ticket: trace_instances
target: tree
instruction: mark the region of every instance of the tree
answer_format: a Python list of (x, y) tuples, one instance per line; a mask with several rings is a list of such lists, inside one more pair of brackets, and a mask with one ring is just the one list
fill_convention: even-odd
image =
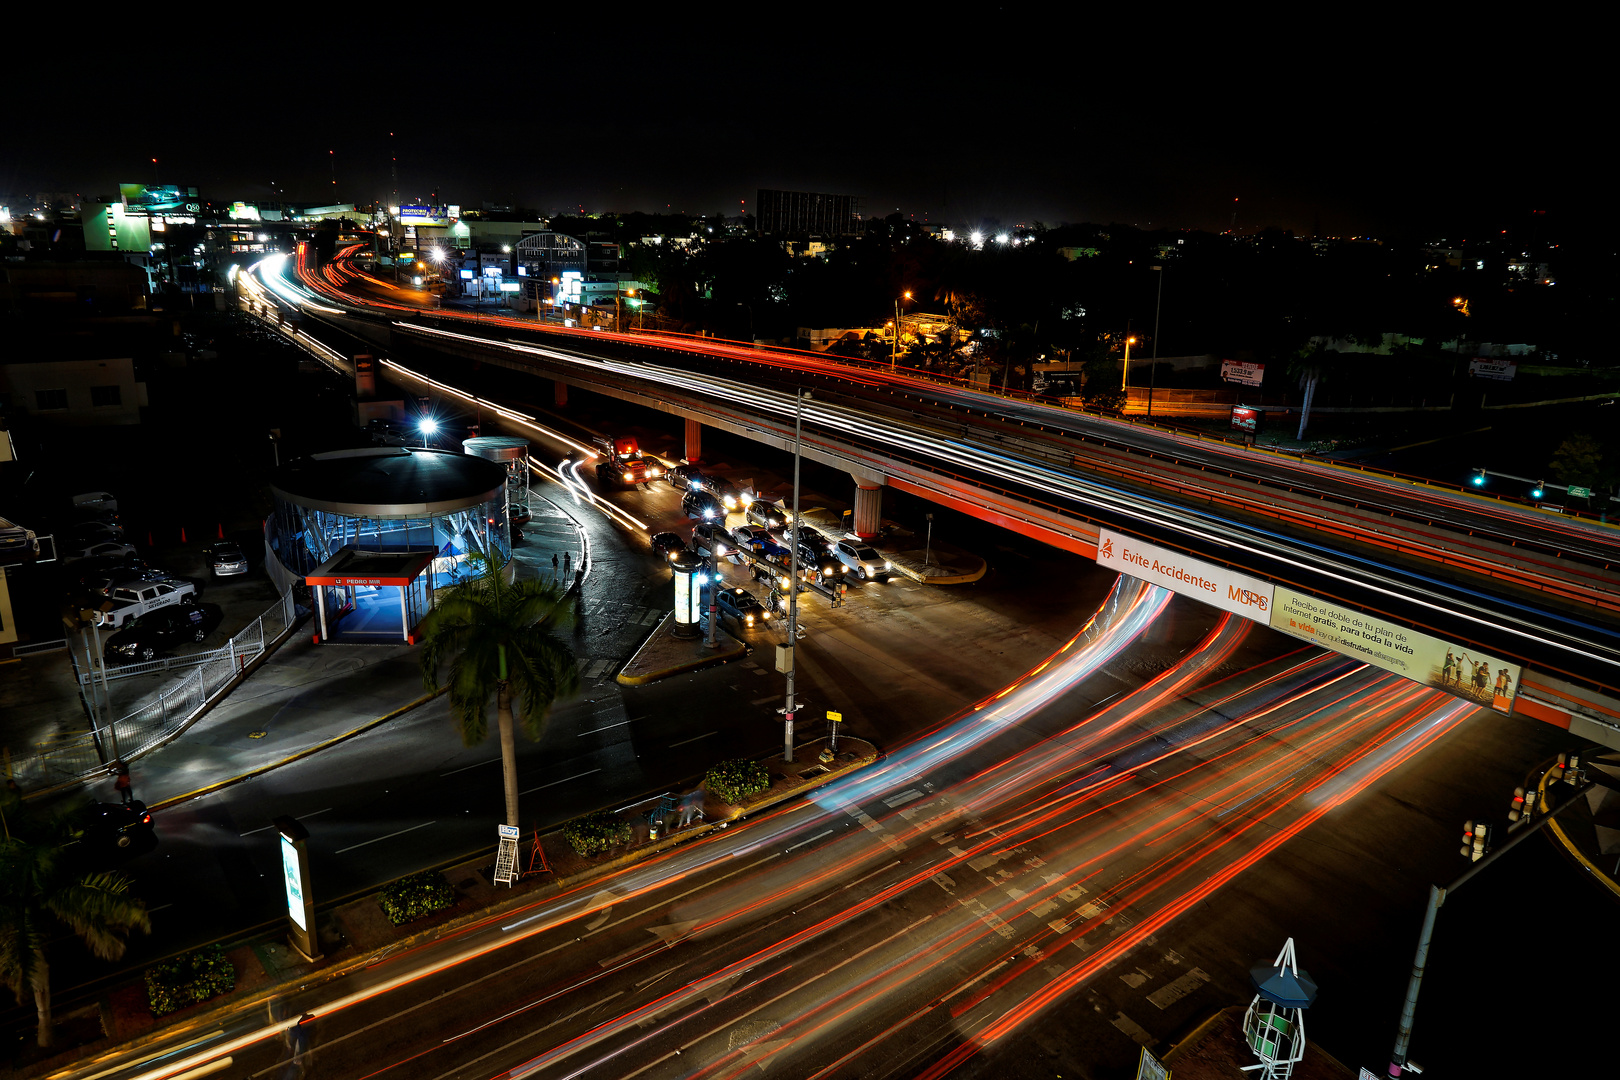
[(421, 665), (425, 686), (439, 689), (439, 668), (448, 661), (450, 709), (465, 747), (477, 745), (487, 739), (487, 704), (492, 693), (496, 696), (498, 728), (502, 755), (507, 825), (519, 826), (513, 700), (521, 701), (521, 718), (526, 735), (538, 741), (553, 702), (578, 690), (579, 679), (573, 651), (553, 633), (571, 622), (564, 590), (553, 584), (535, 579), (508, 582), (494, 564), (486, 564), (484, 573), (447, 589), (421, 624), (423, 646)]
[(1549, 470), (1560, 482), (1570, 485), (1591, 488), (1601, 485), (1605, 479), (1605, 471), (1603, 467), (1603, 446), (1595, 437), (1583, 432), (1575, 432), (1566, 437), (1555, 452), (1549, 465)]
[(1343, 360), (1343, 355), (1336, 350), (1317, 345), (1300, 350), (1288, 363), (1288, 374), (1298, 380), (1304, 392), (1301, 410), (1301, 417), (1296, 439), (1303, 440), (1317, 388)]
[(94, 957), (114, 961), (124, 954), (127, 934), (134, 929), (150, 932), (150, 922), (143, 902), (129, 893), (130, 881), (116, 873), (75, 873), (67, 847), (77, 838), (67, 815), (47, 816), (25, 805), (15, 791), (0, 792), (0, 815), (4, 821), (4, 839), (0, 841), (0, 974), (22, 1004), (25, 987), (33, 993), (38, 1020), (38, 1046), (49, 1047), (53, 1040), (47, 943), (63, 926), (81, 939)]

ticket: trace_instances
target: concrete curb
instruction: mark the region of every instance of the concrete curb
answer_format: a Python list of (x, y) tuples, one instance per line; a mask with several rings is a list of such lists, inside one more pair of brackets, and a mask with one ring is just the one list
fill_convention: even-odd
[[(1564, 831), (1555, 817), (1548, 826), (1566, 852), (1598, 880), (1600, 884), (1616, 897), (1620, 897), (1620, 883), (1593, 863), (1578, 847)], [(1549, 805), (1547, 798), (1548, 777), (1550, 773), (1550, 766), (1543, 770), (1537, 789), (1539, 808), (1542, 812), (1546, 811)]]
[(362, 734), (384, 723), (407, 713), (448, 691), (446, 687), (427, 694), (384, 715), (368, 721), (350, 730), (296, 752), (282, 759), (270, 762), (241, 774), (152, 804), (149, 808), (153, 810), (162, 809), (216, 792), (230, 786), (265, 774), (276, 769), (296, 762)]
[(1186, 1051), (1197, 1048), (1210, 1032), (1230, 1015), (1239, 1014), (1247, 1010), (1245, 1006), (1228, 1006), (1212, 1014), (1185, 1036), (1175, 1042), (1160, 1058), (1162, 1064), (1170, 1066)]
[(970, 573), (947, 576), (943, 575), (928, 575), (917, 571), (902, 563), (894, 563), (894, 569), (909, 579), (924, 585), (951, 585), (978, 582), (988, 573), (988, 563), (981, 561), (979, 567)]
[(734, 807), (730, 815), (649, 843), (612, 860), (555, 880), (557, 888), (567, 888), (603, 873), (633, 864), (646, 857), (700, 838), (725, 828), (749, 814), (768, 810), (826, 785), (836, 779), (877, 762), (879, 756), (875, 746), (863, 740), (846, 737), (845, 741), (864, 744), (868, 749), (860, 758), (836, 770), (831, 769), (822, 776), (766, 794), (756, 802)]
[(626, 674), (635, 664), (637, 660), (658, 638), (660, 632), (673, 617), (673, 613), (668, 613), (654, 628), (625, 664), (614, 680), (621, 685), (630, 686), (645, 685), (687, 671), (694, 670), (746, 656), (749, 651), (746, 644), (738, 642), (732, 647), (718, 649), (710, 654), (698, 657), (674, 666), (644, 673)]

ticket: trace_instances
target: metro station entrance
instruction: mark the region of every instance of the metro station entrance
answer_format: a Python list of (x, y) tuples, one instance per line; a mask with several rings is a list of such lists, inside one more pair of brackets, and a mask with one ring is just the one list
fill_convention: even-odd
[(414, 629), (431, 606), (434, 548), (414, 548), (397, 551), (368, 551), (346, 546), (305, 578), (312, 591), (320, 642), (352, 644), (415, 643)]

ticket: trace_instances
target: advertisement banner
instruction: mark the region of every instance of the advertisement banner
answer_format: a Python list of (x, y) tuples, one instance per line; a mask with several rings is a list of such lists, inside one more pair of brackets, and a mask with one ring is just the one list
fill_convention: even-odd
[(1231, 413), (1231, 425), (1232, 429), (1251, 435), (1258, 435), (1263, 425), (1264, 411), (1258, 408), (1239, 405), (1232, 408)]
[(1485, 359), (1475, 359), (1470, 361), (1469, 370), (1471, 376), (1499, 381), (1512, 381), (1516, 375), (1517, 364), (1513, 362), (1500, 361)]
[(1261, 386), (1263, 381), (1265, 365), (1260, 363), (1235, 361), (1223, 359), (1221, 363), (1221, 377), (1223, 381), (1255, 387)]
[(1521, 674), (1520, 666), (1460, 644), (1450, 642), (1302, 593), (1277, 585), (1271, 612), (1272, 628), (1506, 714), (1510, 712)]
[(420, 226), (447, 227), (451, 224), (450, 216), (444, 208), (440, 207), (420, 205), (407, 205), (399, 207), (399, 219), (408, 226)]
[(182, 187), (170, 185), (119, 184), (120, 193), (126, 212), (194, 214), (201, 212), (201, 204), (195, 187)]
[(1099, 529), (1097, 563), (1138, 579), (1202, 601), (1227, 611), (1264, 623), (1269, 621), (1273, 587), (1269, 582), (1169, 549), (1104, 529)]

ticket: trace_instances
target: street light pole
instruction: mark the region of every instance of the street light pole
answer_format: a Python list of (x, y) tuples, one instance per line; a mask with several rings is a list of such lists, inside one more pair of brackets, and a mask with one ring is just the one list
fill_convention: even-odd
[(905, 291), (895, 301), (895, 310), (894, 333), (891, 345), (891, 369), (897, 369), (898, 343), (901, 331), (901, 301), (911, 299), (911, 291)]
[(789, 606), (784, 736), (784, 761), (792, 763), (794, 748), (796, 644), (797, 640), (798, 550), (798, 539), (800, 535), (800, 457), (802, 446), (802, 421), (804, 400), (813, 395), (801, 388), (796, 394), (793, 491), (793, 542), (790, 546)]

